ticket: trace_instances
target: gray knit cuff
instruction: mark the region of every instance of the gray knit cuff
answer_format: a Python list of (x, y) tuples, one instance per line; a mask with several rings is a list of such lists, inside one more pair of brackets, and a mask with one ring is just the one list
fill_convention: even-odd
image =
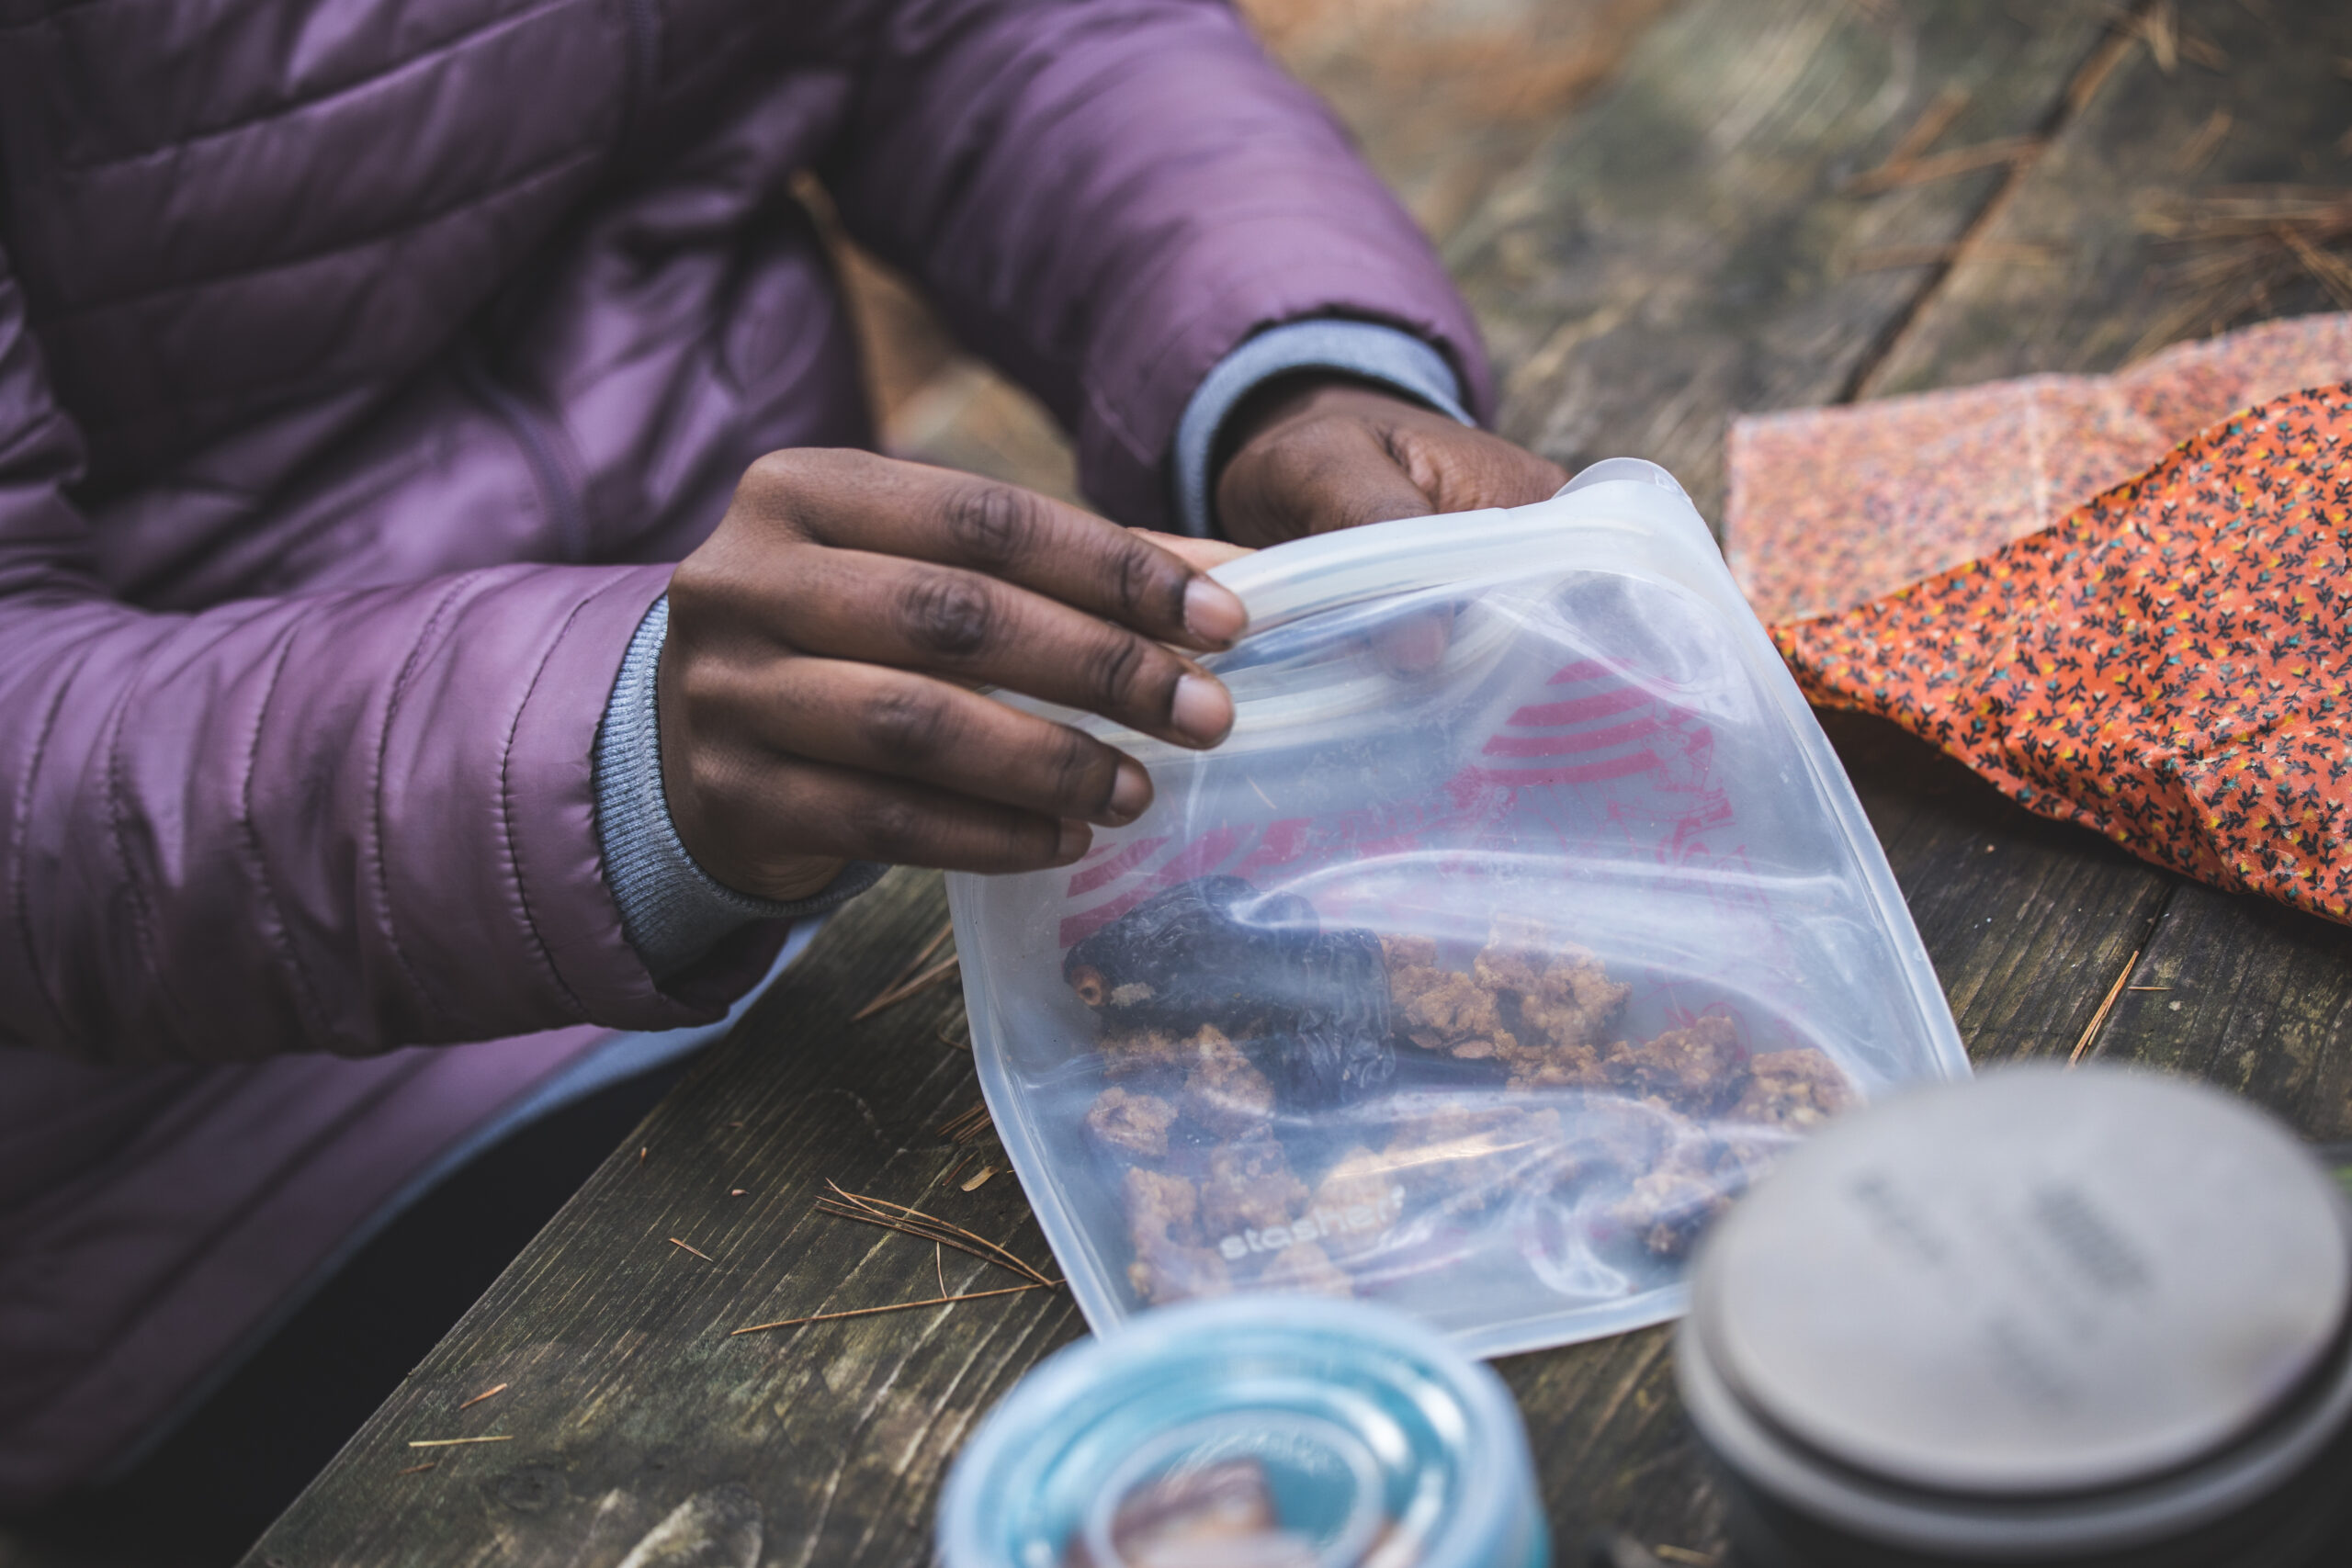
[(1177, 518), (1182, 532), (1198, 537), (1216, 537), (1209, 468), (1220, 430), (1234, 408), (1256, 387), (1276, 377), (1311, 369), (1326, 369), (1380, 383), (1469, 425), (1474, 423), (1462, 403), (1460, 381), (1442, 354), (1421, 339), (1396, 328), (1359, 321), (1326, 318), (1302, 321), (1274, 327), (1247, 340), (1212, 368), (1189, 400), (1176, 433), (1172, 463)]
[(705, 955), (723, 938), (755, 921), (795, 919), (828, 911), (869, 888), (888, 868), (877, 863), (853, 863), (824, 891), (808, 899), (784, 903), (742, 895), (710, 877), (693, 859), (677, 834), (666, 803), (661, 760), (657, 698), (660, 659), (667, 634), (667, 596), (655, 601), (633, 634), (597, 735), (594, 757), (595, 818), (607, 883), (617, 904), (626, 935), (657, 981), (669, 979)]

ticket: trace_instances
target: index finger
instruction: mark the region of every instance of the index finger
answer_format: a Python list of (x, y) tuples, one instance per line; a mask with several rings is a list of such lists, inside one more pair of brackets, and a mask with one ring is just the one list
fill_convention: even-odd
[(1228, 646), (1246, 626), (1248, 616), (1238, 596), (1175, 556), (1117, 524), (1021, 488), (959, 472), (848, 451), (801, 450), (771, 455), (752, 469), (758, 502), (816, 543), (954, 565), (1024, 587), (1164, 641), (1207, 650)]

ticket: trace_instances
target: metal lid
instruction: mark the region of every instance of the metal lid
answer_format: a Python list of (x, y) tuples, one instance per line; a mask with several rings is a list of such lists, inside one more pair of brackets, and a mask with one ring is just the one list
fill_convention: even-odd
[(1873, 1483), (1965, 1498), (2030, 1500), (2131, 1487), (2214, 1456), (2264, 1427), (2335, 1366), (2352, 1283), (2344, 1201), (2317, 1163), (2261, 1114), (2206, 1087), (2141, 1073), (2014, 1068), (1969, 1084), (1917, 1091), (1836, 1127), (1800, 1148), (1714, 1231), (1698, 1264), (1686, 1344), (1702, 1359), (1710, 1394), (1755, 1441), (1797, 1444)]

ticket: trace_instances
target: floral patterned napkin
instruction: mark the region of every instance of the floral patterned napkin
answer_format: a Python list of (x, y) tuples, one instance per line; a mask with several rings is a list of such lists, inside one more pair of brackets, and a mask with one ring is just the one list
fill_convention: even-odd
[(2201, 343), (2178, 345), (2114, 377), (2042, 376), (1855, 405), (1742, 418), (1730, 433), (1730, 491), (1724, 535), (1732, 569), (1759, 615), (1769, 623), (1848, 610), (2054, 524), (2086, 501), (2153, 464), (2172, 446), (2242, 408), (2290, 391), (2352, 379), (2352, 313), (2274, 321)]
[[(2032, 448), (2035, 483), (2008, 486), (1996, 505), (1953, 510), (1964, 484), (1951, 472), (1923, 492), (1924, 515), (1953, 529), (1932, 537), (1916, 530), (1882, 547), (1854, 542), (1824, 547), (1781, 582), (1799, 585), (1839, 550), (1885, 581), (1941, 556), (1949, 569), (1842, 613), (1776, 625), (1773, 638), (1815, 704), (1874, 712), (1938, 744), (2035, 812), (2093, 828), (2144, 858), (2228, 890), (2257, 892), (2341, 922), (2352, 916), (2352, 380), (2275, 398), (2195, 434), (2146, 470), (2077, 505), (2060, 499), (2130, 446), (2106, 418), (2124, 409), (2153, 430), (2199, 407), (2210, 361), (2181, 356), (2159, 396), (2145, 380), (2095, 418), (2066, 412), (2084, 443), (2071, 453)], [(1987, 476), (2016, 461), (1982, 418), (1953, 433), (1934, 463), (1889, 450), (1860, 488), (1893, 506), (1887, 476), (1907, 468), (1937, 480), (1939, 464), (1974, 452)], [(1853, 449), (1850, 428), (1821, 445)], [(2060, 510), (2047, 527), (2036, 507)]]

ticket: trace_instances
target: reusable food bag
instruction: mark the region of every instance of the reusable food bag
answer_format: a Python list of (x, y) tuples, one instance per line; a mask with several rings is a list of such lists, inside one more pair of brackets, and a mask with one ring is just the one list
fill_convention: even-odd
[(1151, 809), (1069, 867), (1016, 876), (948, 878), (978, 1070), (996, 1125), (1083, 1312), (1100, 1332), (1156, 1303), (1254, 1290), (1382, 1300), (1487, 1356), (1600, 1336), (1666, 1319), (1682, 1310), (1684, 1258), (1698, 1231), (1793, 1140), (1839, 1110), (1905, 1082), (1966, 1076), (1958, 1034), (1879, 848), (1826, 740), (1681, 490), (1653, 464), (1612, 460), (1539, 505), (1393, 522), (1281, 546), (1216, 569), (1251, 611), (1250, 633), (1205, 662), (1231, 689), (1238, 718), (1223, 746), (1195, 754), (1060, 708), (1023, 705), (1091, 731), (1146, 763), (1159, 790)]

